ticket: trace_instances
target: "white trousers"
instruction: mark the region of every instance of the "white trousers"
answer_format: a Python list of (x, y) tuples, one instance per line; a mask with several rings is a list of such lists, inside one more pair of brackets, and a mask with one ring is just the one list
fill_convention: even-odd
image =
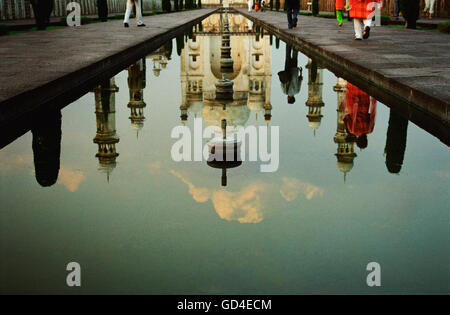
[(125, 11), (124, 23), (129, 23), (130, 14), (131, 14), (133, 6), (133, 2), (135, 3), (136, 7), (136, 20), (138, 25), (144, 24), (143, 23), (142, 16), (140, 8), (141, 6), (141, 0), (127, 0), (126, 13)]
[(251, 12), (252, 10), (252, 8), (253, 0), (248, 0), (248, 11)]
[(434, 13), (435, 0), (425, 0), (425, 3), (424, 12), (428, 12), (432, 14)]
[(364, 27), (367, 26), (369, 26), (369, 28), (372, 24), (372, 20), (371, 18), (367, 19), (362, 19), (354, 18), (354, 23), (355, 37), (361, 39), (362, 39)]

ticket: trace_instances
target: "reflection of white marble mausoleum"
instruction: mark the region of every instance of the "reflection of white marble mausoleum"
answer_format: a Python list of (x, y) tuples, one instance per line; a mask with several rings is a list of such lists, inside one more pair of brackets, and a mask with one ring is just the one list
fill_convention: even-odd
[(270, 37), (267, 33), (263, 36), (256, 33), (251, 22), (248, 25), (242, 16), (234, 14), (228, 14), (229, 22), (231, 53), (233, 61), (233, 73), (227, 75), (228, 79), (232, 80), (234, 84), (233, 88), (234, 92), (233, 101), (224, 108), (222, 104), (215, 100), (216, 82), (223, 78), (220, 67), (221, 49), (221, 32), (225, 15), (214, 14), (203, 21), (201, 31), (194, 32), (193, 36), (187, 42), (181, 54), (181, 77), (182, 103), (180, 107), (183, 121), (191, 117), (201, 114), (206, 124), (220, 128), (222, 119), (226, 119), (229, 127), (245, 125), (250, 115), (250, 111), (262, 118), (267, 110), (270, 118), (271, 51), (270, 42)]

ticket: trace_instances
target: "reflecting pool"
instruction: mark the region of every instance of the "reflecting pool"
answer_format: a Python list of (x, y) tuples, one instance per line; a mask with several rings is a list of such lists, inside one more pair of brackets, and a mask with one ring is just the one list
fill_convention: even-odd
[[(6, 293), (284, 294), (317, 293), (449, 293), (449, 214), (450, 152), (445, 144), (361, 90), (356, 83), (337, 77), (317, 61), (295, 50), (239, 15), (214, 14), (195, 27), (192, 32), (174, 39), (109, 79), (103, 80), (87, 94), (60, 110), (49, 110), (34, 118), (28, 132), (0, 150), (0, 292)], [(174, 161), (170, 152), (177, 140), (171, 137), (173, 127), (185, 126), (194, 133), (195, 122), (215, 128), (220, 134), (224, 119), (228, 127), (279, 126), (279, 166), (276, 172), (260, 172), (261, 161), (244, 160), (234, 167), (212, 165), (206, 161)], [(73, 260), (81, 265), (82, 287), (68, 287), (66, 265)], [(381, 267), (381, 287), (367, 287), (368, 262), (378, 262)], [(232, 81), (232, 98), (219, 99), (217, 93), (219, 80)], [(230, 30), (230, 52), (223, 45), (225, 23)], [(232, 71), (224, 71), (227, 51), (232, 57)]]

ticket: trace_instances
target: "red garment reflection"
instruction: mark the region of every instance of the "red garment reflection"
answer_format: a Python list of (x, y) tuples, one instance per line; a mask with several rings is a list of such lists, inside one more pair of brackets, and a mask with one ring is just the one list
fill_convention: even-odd
[(376, 99), (370, 96), (357, 87), (347, 82), (346, 98), (342, 104), (342, 110), (346, 127), (348, 132), (358, 137), (371, 133), (373, 130), (375, 122), (376, 110)]

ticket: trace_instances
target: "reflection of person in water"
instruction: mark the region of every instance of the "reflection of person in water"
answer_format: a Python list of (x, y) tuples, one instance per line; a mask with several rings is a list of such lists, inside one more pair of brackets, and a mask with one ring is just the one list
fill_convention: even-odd
[(404, 118), (393, 110), (391, 108), (390, 113), (385, 149), (386, 161), (385, 161), (388, 171), (395, 174), (399, 173), (401, 169), (403, 163), (406, 146), (407, 135), (408, 119)]
[(301, 84), (303, 78), (302, 73), (302, 67), (298, 68), (298, 52), (290, 46), (286, 45), (285, 67), (283, 71), (278, 72), (279, 79), (281, 83), (282, 92), (287, 95), (288, 104), (292, 104), (296, 101), (294, 96), (300, 92)]
[(346, 97), (342, 105), (342, 109), (344, 117), (344, 122), (348, 132), (356, 136), (357, 138), (356, 142), (358, 147), (362, 149), (367, 148), (367, 134), (371, 133), (373, 130), (375, 122), (376, 110), (376, 100), (351, 83), (347, 83)]
[(46, 113), (39, 117), (38, 122), (31, 130), (33, 135), (32, 146), (34, 158), (35, 172), (36, 179), (39, 184), (44, 187), (51, 186), (56, 183), (58, 177), (60, 165), (60, 154), (61, 132), (61, 114), (60, 110), (55, 110)]
[(184, 47), (184, 36), (183, 34), (176, 36), (176, 43), (177, 55), (180, 56), (181, 56), (182, 50)]

